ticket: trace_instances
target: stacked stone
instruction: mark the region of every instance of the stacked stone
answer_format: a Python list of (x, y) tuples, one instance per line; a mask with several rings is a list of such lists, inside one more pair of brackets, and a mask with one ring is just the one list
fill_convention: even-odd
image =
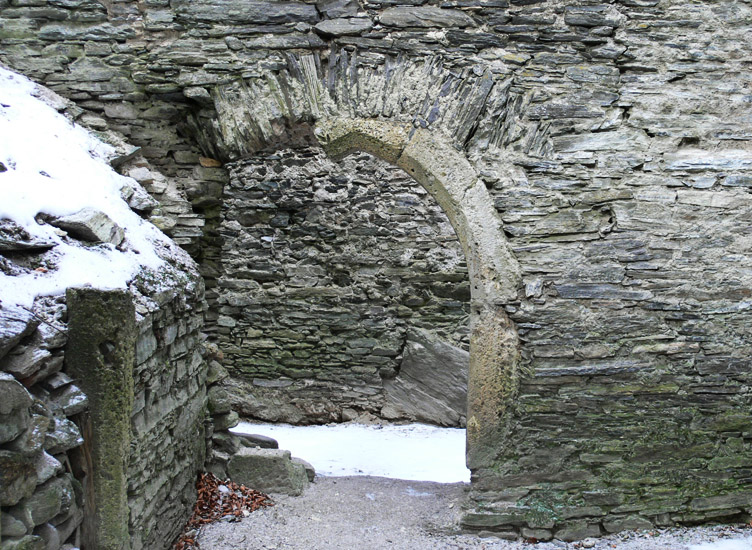
[(76, 544), (76, 532), (83, 519), (82, 488), (71, 469), (71, 454), (84, 442), (75, 421), (76, 416), (85, 410), (88, 404), (85, 396), (62, 370), (64, 362), (63, 348), (67, 339), (65, 320), (66, 308), (63, 299), (46, 298), (37, 300), (32, 310), (4, 304), (0, 310), (0, 393), (3, 397), (0, 406), (0, 530), (0, 548), (4, 550), (73, 548)]
[[(139, 275), (130, 287), (134, 295), (143, 297), (136, 303), (138, 334), (136, 342), (134, 373), (134, 400), (131, 425), (132, 433), (128, 471), (128, 505), (130, 510), (129, 529), (132, 550), (160, 547), (176, 538), (190, 513), (196, 498), (195, 489), (196, 474), (203, 469), (206, 456), (206, 391), (207, 365), (203, 355), (203, 336), (201, 330), (205, 308), (202, 282), (195, 272), (186, 271), (182, 280), (165, 288), (165, 282)], [(155, 288), (162, 288), (158, 294), (154, 292)]]
[[(495, 444), (499, 459), (493, 468), (474, 472), (481, 515), (468, 516), (467, 527), (533, 536), (571, 538), (641, 525), (742, 517), (750, 512), (751, 441), (748, 358), (750, 354), (748, 226), (750, 177), (749, 70), (744, 53), (752, 50), (749, 6), (729, 0), (677, 4), (664, 0), (623, 0), (607, 3), (478, 0), (429, 5), (412, 2), (225, 2), (221, 12), (210, 2), (116, 2), (106, 10), (95, 2), (2, 1), (1, 60), (78, 101), (92, 125), (119, 127), (177, 187), (190, 188), (193, 177), (204, 178), (196, 152), (228, 162), (285, 144), (299, 144), (309, 122), (321, 116), (360, 116), (408, 122), (432, 130), (465, 151), (492, 194), (509, 240), (525, 276), (518, 298), (504, 305), (520, 331), (520, 390), (506, 436)], [(197, 182), (194, 213), (177, 199), (169, 215), (199, 257), (207, 244), (211, 281), (222, 280), (217, 195), (203, 178)], [(205, 214), (213, 223), (200, 243), (196, 226)], [(307, 381), (264, 381), (303, 389)], [(222, 338), (236, 327), (223, 326)], [(268, 156), (269, 170), (279, 161)]]
[(401, 171), (368, 155), (355, 155), (338, 164), (327, 158), (320, 148), (306, 147), (260, 156), (229, 166), (231, 180), (223, 195), (222, 248), (223, 276), (219, 282), (217, 336), (231, 375), (234, 407), (243, 414), (267, 420), (310, 423), (349, 420), (364, 412), (379, 415), (384, 405), (383, 379), (393, 379), (399, 373), (408, 326), (430, 329), (448, 341), (467, 347), (470, 284), (460, 244), (444, 213), (418, 184)]

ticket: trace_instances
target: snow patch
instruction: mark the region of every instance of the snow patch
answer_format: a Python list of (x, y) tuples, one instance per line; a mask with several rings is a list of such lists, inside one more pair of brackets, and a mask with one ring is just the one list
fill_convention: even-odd
[[(166, 236), (131, 210), (119, 194), (123, 185), (138, 186), (135, 181), (118, 174), (106, 162), (115, 153), (113, 149), (67, 119), (34, 95), (44, 96), (44, 90), (26, 78), (0, 67), (0, 160), (6, 171), (0, 171), (0, 218), (13, 220), (33, 236), (58, 243), (45, 257), (51, 263), (47, 271), (39, 271), (13, 276), (0, 273), (0, 297), (4, 303), (31, 307), (35, 296), (60, 294), (71, 286), (91, 285), (103, 289), (124, 288), (141, 269), (161, 269), (164, 263), (160, 255), (180, 256)], [(87, 245), (66, 236), (50, 225), (38, 223), (35, 218), (41, 212), (56, 217), (72, 214), (87, 207), (104, 212), (125, 231), (126, 243), (120, 250), (110, 245)]]
[(420, 424), (372, 426), (352, 423), (317, 426), (293, 426), (285, 424), (255, 424), (243, 422), (231, 430), (236, 433), (256, 434), (271, 437), (278, 441), (281, 448), (291, 451), (293, 455), (310, 462), (320, 476), (375, 476), (414, 481), (429, 481), (445, 483), (470, 482), (470, 473), (465, 464), (465, 429), (442, 428)]

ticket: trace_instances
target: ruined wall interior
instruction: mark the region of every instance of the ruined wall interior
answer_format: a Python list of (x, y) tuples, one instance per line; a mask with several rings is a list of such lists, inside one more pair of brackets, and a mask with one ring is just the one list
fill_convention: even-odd
[[(382, 380), (393, 380), (400, 371), (408, 329), (429, 331), (446, 344), (467, 348), (469, 283), (464, 256), (454, 231), (441, 209), (422, 187), (400, 170), (367, 154), (351, 155), (339, 164), (329, 159), (320, 147), (308, 147), (252, 157), (229, 165), (230, 181), (223, 193), (222, 252), (223, 275), (219, 282), (217, 335), (231, 374), (235, 408), (246, 416), (275, 421), (325, 423), (367, 413), (381, 416), (386, 403)], [(438, 418), (446, 424), (456, 424), (459, 419)]]
[(141, 165), (129, 168), (162, 202), (152, 218), (199, 258), (207, 286), (212, 338), (226, 338), (245, 319), (224, 308), (223, 265), (224, 193), (233, 184), (226, 167), (199, 162), (199, 154), (229, 164), (230, 171), (251, 170), (265, 157), (301, 144), (298, 129), (335, 118), (389, 121), (420, 128), (465, 156), (484, 185), (503, 224), (496, 240), (511, 252), (516, 265), (496, 306), (511, 320), (519, 338), (516, 355), (510, 353), (501, 413), (485, 445), (484, 461), (473, 467), (474, 510), (465, 516), (466, 528), (570, 539), (630, 528), (748, 517), (752, 509), (752, 415), (750, 411), (750, 221), (752, 178), (752, 79), (747, 52), (752, 51), (752, 6), (736, 1), (620, 0), (614, 3), (485, 1), (407, 4), (372, 2), (114, 2), (0, 1), (0, 60), (72, 99), (84, 110), (79, 120), (96, 128), (112, 127), (124, 134), (165, 178), (156, 177)]
[[(58, 126), (40, 124), (50, 118), (28, 113), (17, 95), (4, 95), (3, 116), (28, 116), (23, 122), (42, 132), (64, 132), (72, 153), (65, 160), (76, 159), (77, 177), (93, 179), (93, 194), (108, 192), (108, 173), (118, 178), (119, 192), (98, 202), (123, 200), (114, 206), (133, 210), (122, 228), (103, 212), (89, 208), (95, 217), (78, 216), (79, 225), (70, 224), (61, 232), (62, 222), (45, 210), (38, 213), (37, 224), (58, 228), (61, 242), (39, 238), (11, 219), (0, 219), (0, 387), (4, 399), (0, 410), (0, 548), (161, 548), (173, 542), (194, 506), (196, 473), (205, 468), (208, 440), (221, 417), (207, 417), (208, 367), (202, 330), (205, 310), (204, 285), (196, 265), (186, 253), (169, 240), (143, 241), (133, 220), (148, 215), (156, 203), (141, 187), (113, 174), (99, 155), (86, 159), (101, 170), (79, 162), (91, 151), (74, 151), (82, 145), (69, 121), (82, 111), (46, 89), (35, 87), (31, 100), (61, 120)], [(107, 285), (117, 284), (118, 264), (128, 263), (136, 245), (140, 255), (154, 254), (160, 259), (159, 268), (142, 268), (124, 290), (97, 290), (100, 265), (85, 254), (111, 253)], [(149, 165), (142, 157), (127, 160), (132, 149), (110, 131), (106, 137), (115, 143), (111, 163), (139, 168)], [(16, 150), (4, 151), (2, 170), (4, 177), (35, 168)], [(64, 290), (77, 277), (63, 263), (72, 246), (83, 252), (75, 260), (84, 266), (82, 288)], [(52, 294), (36, 296), (31, 307), (15, 302), (25, 298), (17, 289), (25, 284)], [(54, 152), (45, 149), (46, 160), (35, 167), (55, 165)], [(26, 191), (30, 206), (38, 205), (31, 184)], [(69, 182), (51, 169), (58, 187)], [(102, 241), (112, 234), (120, 247)], [(66, 189), (73, 198), (79, 189)]]
[[(0, 333), (0, 383), (7, 398), (0, 410), (2, 445), (0, 455), (2, 494), (2, 547), (59, 548), (66, 543), (80, 544), (85, 507), (88, 450), (81, 449), (90, 433), (84, 427), (91, 412), (90, 401), (103, 398), (82, 391), (92, 377), (79, 362), (66, 361), (69, 337), (67, 322), (69, 313), (65, 296), (38, 299), (32, 311), (5, 304), (0, 312), (3, 323)], [(122, 445), (128, 450), (123, 469), (123, 495), (130, 511), (115, 519), (126, 532), (131, 548), (156, 548), (176, 538), (195, 501), (195, 474), (203, 469), (206, 453), (205, 429), (207, 372), (199, 331), (203, 323), (203, 286), (196, 273), (168, 291), (161, 280), (158, 293), (146, 280), (135, 281), (128, 299), (136, 302), (135, 336), (131, 344), (133, 362), (130, 366), (132, 384), (126, 416), (129, 426)], [(103, 440), (117, 441), (113, 425), (98, 426)], [(105, 311), (106, 316), (116, 320), (118, 333), (127, 322), (119, 311)], [(20, 253), (10, 254), (5, 250), (3, 258), (17, 260)]]

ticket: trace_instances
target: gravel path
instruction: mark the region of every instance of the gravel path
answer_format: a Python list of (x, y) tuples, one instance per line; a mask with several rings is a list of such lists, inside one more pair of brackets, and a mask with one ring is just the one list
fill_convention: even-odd
[[(230, 523), (222, 522), (204, 527), (199, 538), (200, 550), (424, 550), (447, 549), (526, 550), (564, 550), (580, 548), (631, 550), (688, 550), (691, 545), (708, 541), (751, 537), (752, 531), (729, 526), (685, 529), (657, 530), (653, 533), (626, 533), (569, 544), (557, 541), (534, 545), (457, 534), (457, 526), (467, 485), (405, 481), (373, 477), (318, 477), (300, 498), (273, 494), (276, 505), (253, 513), (242, 521)], [(752, 537), (744, 542), (718, 546), (718, 550), (752, 550)]]

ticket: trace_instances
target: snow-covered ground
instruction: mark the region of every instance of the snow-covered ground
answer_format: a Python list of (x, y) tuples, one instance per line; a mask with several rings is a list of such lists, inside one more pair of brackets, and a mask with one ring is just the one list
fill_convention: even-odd
[[(61, 294), (68, 287), (89, 284), (102, 289), (123, 288), (143, 268), (157, 270), (163, 267), (162, 254), (168, 252), (180, 256), (184, 255), (156, 227), (140, 218), (128, 205), (121, 195), (123, 187), (140, 188), (135, 181), (118, 174), (108, 165), (108, 160), (117, 155), (113, 147), (100, 141), (85, 130), (71, 122), (47, 103), (64, 104), (63, 100), (24, 77), (0, 67), (0, 219), (11, 219), (35, 240), (53, 243), (51, 250), (44, 255), (45, 267), (11, 274), (0, 272), (0, 299), (7, 306), (20, 305), (29, 308), (36, 296)], [(117, 248), (109, 243), (90, 245), (71, 238), (64, 231), (36, 219), (40, 213), (54, 218), (73, 214), (89, 208), (105, 214), (125, 232), (125, 241)]]
[(366, 425), (349, 423), (318, 426), (294, 426), (283, 424), (254, 424), (243, 422), (231, 431), (242, 433), (265, 435), (276, 439), (282, 449), (290, 450), (293, 455), (312, 463), (318, 475), (337, 476), (368, 475), (415, 481), (432, 481), (445, 483), (470, 482), (470, 473), (465, 464), (465, 429), (441, 428), (420, 424), (398, 425)]

